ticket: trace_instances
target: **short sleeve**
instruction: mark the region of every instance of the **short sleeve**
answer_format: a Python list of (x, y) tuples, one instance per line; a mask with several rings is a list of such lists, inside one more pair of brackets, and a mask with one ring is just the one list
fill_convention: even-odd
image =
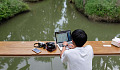
[(93, 49), (91, 45), (89, 45), (91, 49), (92, 56), (92, 60), (94, 58), (94, 54)]
[(92, 58), (94, 58), (94, 54), (93, 49), (92, 47)]
[(67, 51), (64, 51), (63, 55), (62, 53), (61, 62), (63, 63), (67, 62)]

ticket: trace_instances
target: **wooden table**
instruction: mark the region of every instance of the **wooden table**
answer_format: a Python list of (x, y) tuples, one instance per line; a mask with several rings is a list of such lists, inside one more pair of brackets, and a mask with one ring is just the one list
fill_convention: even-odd
[[(32, 49), (36, 48), (34, 47), (34, 43), (39, 43), (36, 41), (7, 41), (3, 42), (5, 41), (0, 41), (0, 56), (44, 56), (42, 55), (47, 56), (49, 56), (60, 55), (60, 50), (59, 52), (58, 46), (55, 51), (51, 52), (49, 52), (45, 49), (41, 48), (37, 48), (42, 51), (42, 52), (38, 54), (32, 51)], [(46, 43), (48, 41), (42, 41)]]
[[(88, 42), (84, 45), (91, 45), (93, 47), (94, 55), (120, 55), (120, 48), (118, 47), (114, 47), (116, 46), (111, 45), (111, 41), (86, 41)], [(105, 45), (110, 45), (112, 47), (106, 46), (102, 46)]]
[[(59, 56), (60, 55), (60, 51), (58, 47), (57, 47), (55, 51), (51, 52), (49, 52), (46, 50), (42, 48), (37, 48), (40, 49), (42, 52), (38, 54), (37, 54), (31, 50), (34, 49), (34, 43), (37, 43), (37, 41), (0, 41), (0, 56)], [(93, 47), (94, 55), (120, 55), (120, 48), (116, 47), (112, 45), (111, 45), (111, 41), (86, 41), (88, 42), (84, 45), (91, 45)], [(103, 45), (110, 45), (112, 46), (110, 47), (104, 47)], [(46, 43), (47, 42), (49, 41), (42, 41)]]

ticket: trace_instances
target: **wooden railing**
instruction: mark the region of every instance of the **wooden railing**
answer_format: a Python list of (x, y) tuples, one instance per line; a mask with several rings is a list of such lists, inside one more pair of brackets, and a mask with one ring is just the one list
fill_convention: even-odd
[[(37, 48), (42, 51), (42, 52), (38, 54), (32, 51), (33, 48), (34, 50), (34, 43), (37, 43), (37, 41), (0, 41), (0, 56), (58, 56), (60, 55), (60, 51), (58, 47), (56, 45), (56, 50), (52, 52), (46, 51), (48, 50), (41, 48)], [(93, 47), (94, 55), (120, 55), (120, 48), (116, 47), (112, 45), (111, 46), (111, 41), (87, 41), (87, 43), (83, 46), (87, 45), (91, 45)], [(44, 42), (50, 42), (48, 41), (41, 41)], [(52, 42), (54, 42), (53, 40)]]

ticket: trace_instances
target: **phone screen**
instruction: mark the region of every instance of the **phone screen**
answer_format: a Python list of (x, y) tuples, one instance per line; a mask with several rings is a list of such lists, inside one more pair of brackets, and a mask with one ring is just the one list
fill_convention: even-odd
[(37, 53), (40, 53), (42, 51), (36, 48), (34, 48), (33, 51)]

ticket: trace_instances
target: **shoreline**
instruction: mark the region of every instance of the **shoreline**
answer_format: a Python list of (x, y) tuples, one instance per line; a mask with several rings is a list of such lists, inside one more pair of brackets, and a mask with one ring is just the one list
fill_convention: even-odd
[(3, 18), (0, 22), (1, 25), (3, 22), (9, 21), (8, 20), (13, 18), (18, 15), (25, 13), (30, 12), (30, 10), (27, 10), (20, 12), (8, 17), (9, 18)]
[[(0, 20), (0, 24), (1, 24), (6, 21), (20, 14), (30, 12), (30, 9), (27, 3), (34, 3), (39, 2), (44, 0), (21, 0), (21, 3), (23, 3), (22, 7), (23, 6), (25, 7), (23, 8), (27, 8), (22, 10), (23, 9), (18, 10), (18, 12), (16, 13), (12, 13), (12, 15), (10, 14), (6, 14), (11, 16), (4, 17), (0, 17), (1, 19)], [(12, 6), (12, 5), (13, 4), (9, 5)], [(17, 3), (19, 3), (18, 1)], [(5, 12), (7, 12), (6, 10)], [(8, 2), (9, 2), (9, 1), (8, 0)], [(2, 2), (1, 1), (1, 3), (2, 3)], [(4, 10), (4, 7), (3, 8)], [(12, 10), (11, 9), (11, 11), (12, 11)], [(20, 11), (21, 10), (23, 11)], [(4, 15), (4, 14), (3, 13), (3, 15)]]
[(4, 22), (9, 19), (14, 17), (15, 16), (20, 14), (26, 12), (30, 11), (30, 9), (27, 3), (24, 2), (19, 0), (12, 0), (14, 1), (8, 0), (2, 0), (4, 1), (0, 1), (1, 5), (0, 6), (1, 9), (0, 10), (1, 14), (0, 12), (0, 23)]

